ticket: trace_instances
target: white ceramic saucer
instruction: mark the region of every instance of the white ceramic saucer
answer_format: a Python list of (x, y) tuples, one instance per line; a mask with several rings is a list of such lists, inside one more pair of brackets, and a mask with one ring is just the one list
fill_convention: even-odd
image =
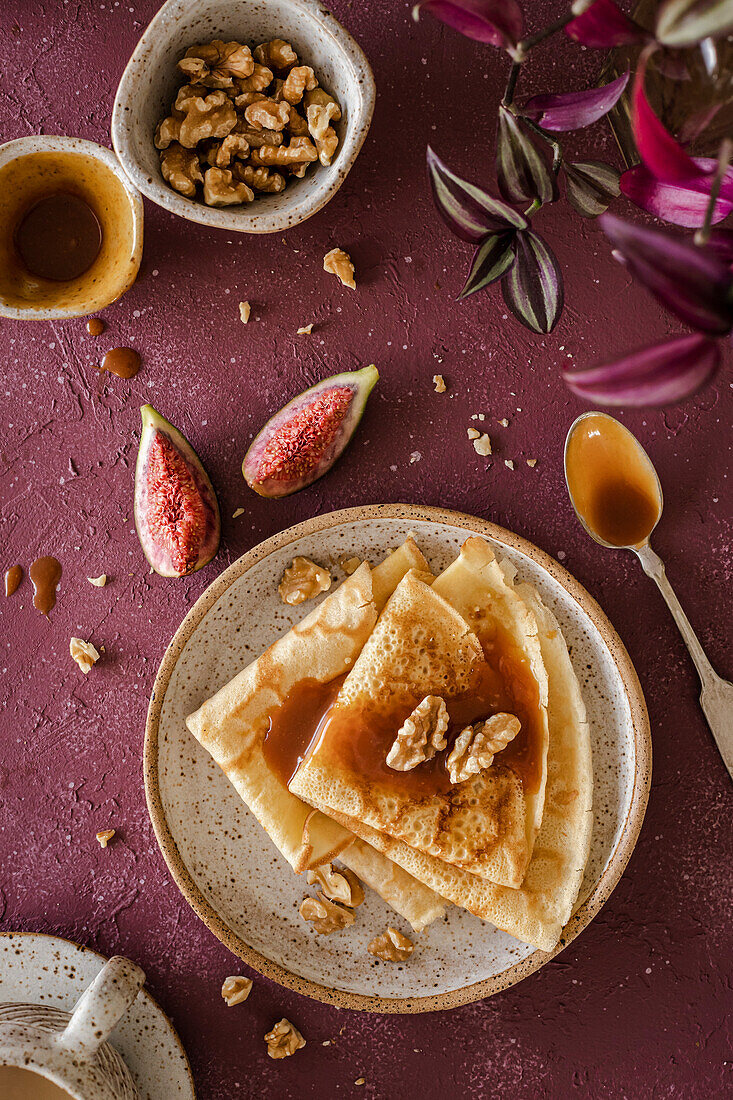
[[(82, 993), (97, 975), (107, 960), (101, 954), (63, 938), (37, 933), (0, 933), (0, 1003), (26, 1003), (47, 1005), (70, 1012)], [(110, 1042), (121, 1054), (133, 1077), (141, 1100), (195, 1100), (195, 1092), (189, 1063), (181, 1043), (170, 1021), (149, 993), (144, 988), (110, 1037)]]
[[(411, 1012), (447, 1008), (501, 991), (541, 967), (586, 927), (615, 887), (637, 840), (647, 800), (651, 766), (651, 743), (648, 718), (638, 679), (622, 642), (597, 604), (564, 568), (528, 541), (483, 520), (436, 508), (382, 505), (345, 510), (317, 517), (270, 538), (230, 566), (197, 601), (169, 645), (155, 683), (146, 729), (145, 778), (148, 804), (159, 843), (176, 882), (196, 912), (230, 949), (258, 970), (289, 988), (340, 1006), (378, 1011)], [(185, 717), (311, 609), (286, 607), (278, 597), (277, 584), (294, 555), (304, 555), (332, 568), (334, 578), (343, 579), (339, 558), (355, 555), (376, 564), (411, 531), (436, 572), (451, 562), (469, 533), (483, 536), (516, 565), (521, 578), (533, 584), (560, 621), (583, 692), (590, 720), (594, 771), (594, 827), (592, 845), (579, 905), (553, 954), (537, 951), (455, 906), (418, 937), (418, 948), (408, 964), (390, 967), (379, 963), (365, 949), (376, 930), (391, 924), (410, 931), (371, 891), (348, 935), (316, 937), (297, 913), (305, 889), (225, 777), (185, 727)]]

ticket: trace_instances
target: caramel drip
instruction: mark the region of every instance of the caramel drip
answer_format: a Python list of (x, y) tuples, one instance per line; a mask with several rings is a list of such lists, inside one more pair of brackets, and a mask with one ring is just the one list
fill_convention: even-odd
[(105, 330), (105, 323), (99, 318), (93, 317), (88, 320), (86, 325), (87, 331), (90, 335), (95, 336), (101, 335)]
[(140, 367), (140, 355), (133, 349), (124, 347), (110, 349), (106, 354), (99, 369), (125, 379), (136, 377)]
[(62, 567), (58, 560), (51, 556), (44, 556), (35, 560), (30, 567), (29, 575), (34, 587), (34, 595), (33, 599), (34, 607), (47, 616), (56, 604), (56, 590), (62, 574)]
[(5, 597), (10, 597), (16, 592), (23, 578), (23, 568), (19, 565), (14, 565), (7, 570), (5, 574)]

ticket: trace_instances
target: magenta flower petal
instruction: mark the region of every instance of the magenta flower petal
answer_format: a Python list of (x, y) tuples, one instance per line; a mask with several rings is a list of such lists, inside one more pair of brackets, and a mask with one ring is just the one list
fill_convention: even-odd
[(730, 268), (733, 268), (733, 229), (727, 229), (723, 228), (713, 230), (710, 234), (708, 241), (704, 247), (710, 251), (719, 259)]
[(639, 61), (633, 87), (631, 116), (632, 130), (641, 159), (654, 177), (664, 182), (675, 183), (692, 180), (702, 175), (700, 170), (692, 159), (666, 129), (652, 109), (644, 89), (645, 72), (648, 55), (645, 50)]
[(647, 31), (620, 10), (612, 0), (596, 0), (593, 4), (583, 13), (568, 23), (565, 28), (566, 33), (576, 41), (588, 47), (605, 48), (648, 41), (651, 36)]
[(632, 274), (671, 311), (698, 331), (711, 335), (725, 335), (733, 325), (733, 278), (726, 264), (708, 250), (668, 230), (651, 229), (629, 223), (607, 212), (599, 218), (600, 225)]
[(516, 0), (422, 0), (412, 8), (413, 19), (418, 20), (422, 11), (426, 11), (471, 40), (503, 48), (515, 46), (523, 34), (523, 13)]
[(709, 382), (718, 370), (721, 356), (719, 343), (701, 335), (693, 334), (676, 338), (639, 349), (620, 359), (583, 370), (566, 370), (563, 375), (567, 385), (575, 394), (595, 404), (633, 406), (665, 405), (683, 400)]
[(533, 96), (522, 109), (522, 114), (535, 121), (545, 129), (552, 131), (566, 131), (584, 127), (593, 123), (608, 113), (618, 101), (628, 82), (629, 76), (628, 71), (615, 80), (601, 87), (596, 87), (577, 92)]
[[(716, 162), (708, 158), (694, 158), (694, 163), (705, 173), (697, 178), (678, 183), (667, 183), (657, 180), (643, 164), (623, 173), (620, 182), (621, 192), (639, 207), (675, 225), (690, 228), (697, 228), (703, 226), (706, 210), (708, 205)], [(733, 168), (729, 168), (723, 181), (713, 214), (713, 224), (720, 222), (733, 211)]]

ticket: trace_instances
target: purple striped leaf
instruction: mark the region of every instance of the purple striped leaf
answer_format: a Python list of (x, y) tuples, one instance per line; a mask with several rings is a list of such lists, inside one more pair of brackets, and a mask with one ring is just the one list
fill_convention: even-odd
[(536, 122), (545, 129), (551, 131), (568, 131), (587, 126), (600, 119), (614, 107), (628, 83), (629, 75), (628, 71), (615, 80), (605, 85), (580, 91), (557, 94), (538, 95), (531, 98), (522, 109), (522, 114)]
[(720, 343), (698, 334), (679, 337), (639, 349), (615, 361), (605, 363), (583, 370), (566, 370), (563, 376), (567, 385), (576, 395), (595, 404), (619, 406), (660, 406), (680, 401), (694, 393), (710, 381), (720, 367)]
[(607, 212), (599, 218), (602, 228), (632, 274), (664, 305), (678, 317), (700, 332), (710, 335), (727, 334), (733, 326), (733, 277), (725, 264), (711, 252), (667, 230), (651, 229), (629, 223)]
[[(676, 183), (663, 182), (655, 178), (644, 164), (623, 172), (620, 182), (621, 192), (639, 207), (675, 225), (690, 228), (698, 228), (703, 226), (710, 196), (717, 161), (710, 158), (693, 158), (693, 162), (701, 172), (697, 177)], [(712, 216), (712, 223), (717, 224), (728, 216), (733, 210), (733, 168), (729, 168), (725, 174)]]
[(592, 5), (565, 26), (565, 31), (571, 38), (585, 46), (602, 49), (648, 41), (651, 36), (644, 28), (622, 12), (612, 0), (596, 0)]
[(642, 161), (656, 179), (670, 183), (678, 183), (698, 178), (701, 173), (694, 161), (667, 130), (652, 109), (644, 88), (646, 67), (650, 47), (641, 54), (636, 73), (631, 98), (631, 123), (635, 141)]
[(730, 268), (733, 268), (733, 229), (727, 229), (724, 228), (712, 230), (704, 247), (711, 252), (719, 259)]
[(613, 167), (602, 162), (591, 161), (574, 163), (562, 162), (566, 180), (566, 197), (577, 212), (586, 217), (597, 217), (605, 211), (612, 200), (619, 195), (619, 172)]
[(472, 40), (503, 48), (513, 48), (522, 36), (524, 23), (522, 11), (516, 0), (423, 0), (413, 6), (413, 18), (418, 21), (423, 10), (427, 11), (441, 21)]
[(695, 45), (707, 38), (716, 38), (726, 34), (733, 29), (733, 6), (729, 0), (668, 0), (659, 10), (656, 26), (656, 38), (664, 45), (675, 49)]
[(457, 300), (461, 300), (501, 278), (515, 261), (515, 236), (514, 232), (489, 235), (478, 247), (473, 258), (468, 278)]
[(553, 201), (555, 194), (555, 186), (544, 158), (515, 115), (504, 106), (500, 106), (498, 128), (496, 160), (498, 186), (503, 196), (510, 201), (520, 203), (537, 199), (543, 204)]
[(544, 240), (534, 230), (523, 230), (516, 234), (516, 260), (502, 281), (501, 286), (505, 303), (518, 320), (526, 327), (538, 333), (546, 334), (552, 331), (562, 312), (564, 301), (564, 290), (562, 274), (555, 256)]
[(427, 161), (434, 200), (440, 214), (450, 229), (460, 238), (478, 244), (487, 234), (511, 228), (524, 229), (528, 223), (525, 217), (506, 203), (455, 175), (428, 146)]

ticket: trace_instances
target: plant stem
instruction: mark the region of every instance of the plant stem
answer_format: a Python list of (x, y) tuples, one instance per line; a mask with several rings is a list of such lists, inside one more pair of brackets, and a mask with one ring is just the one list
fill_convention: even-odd
[(725, 174), (728, 168), (733, 151), (733, 141), (726, 137), (722, 142), (719, 149), (717, 166), (711, 186), (711, 190), (703, 225), (695, 234), (694, 239), (695, 244), (701, 246), (706, 244), (709, 239), (715, 208)]
[(553, 151), (553, 171), (557, 171), (562, 161), (562, 150), (558, 141), (553, 138), (544, 130), (538, 125), (524, 116), (520, 116), (522, 124), (531, 130), (543, 139), (546, 143), (550, 145)]
[(505, 91), (502, 102), (505, 106), (509, 106), (512, 102), (515, 89), (521, 65), (521, 62), (515, 60), (511, 67)]
[(521, 40), (517, 45), (515, 51), (515, 61), (521, 63), (528, 52), (538, 44), (558, 31), (562, 29), (575, 18), (575, 14), (571, 11), (548, 26), (525, 39)]

